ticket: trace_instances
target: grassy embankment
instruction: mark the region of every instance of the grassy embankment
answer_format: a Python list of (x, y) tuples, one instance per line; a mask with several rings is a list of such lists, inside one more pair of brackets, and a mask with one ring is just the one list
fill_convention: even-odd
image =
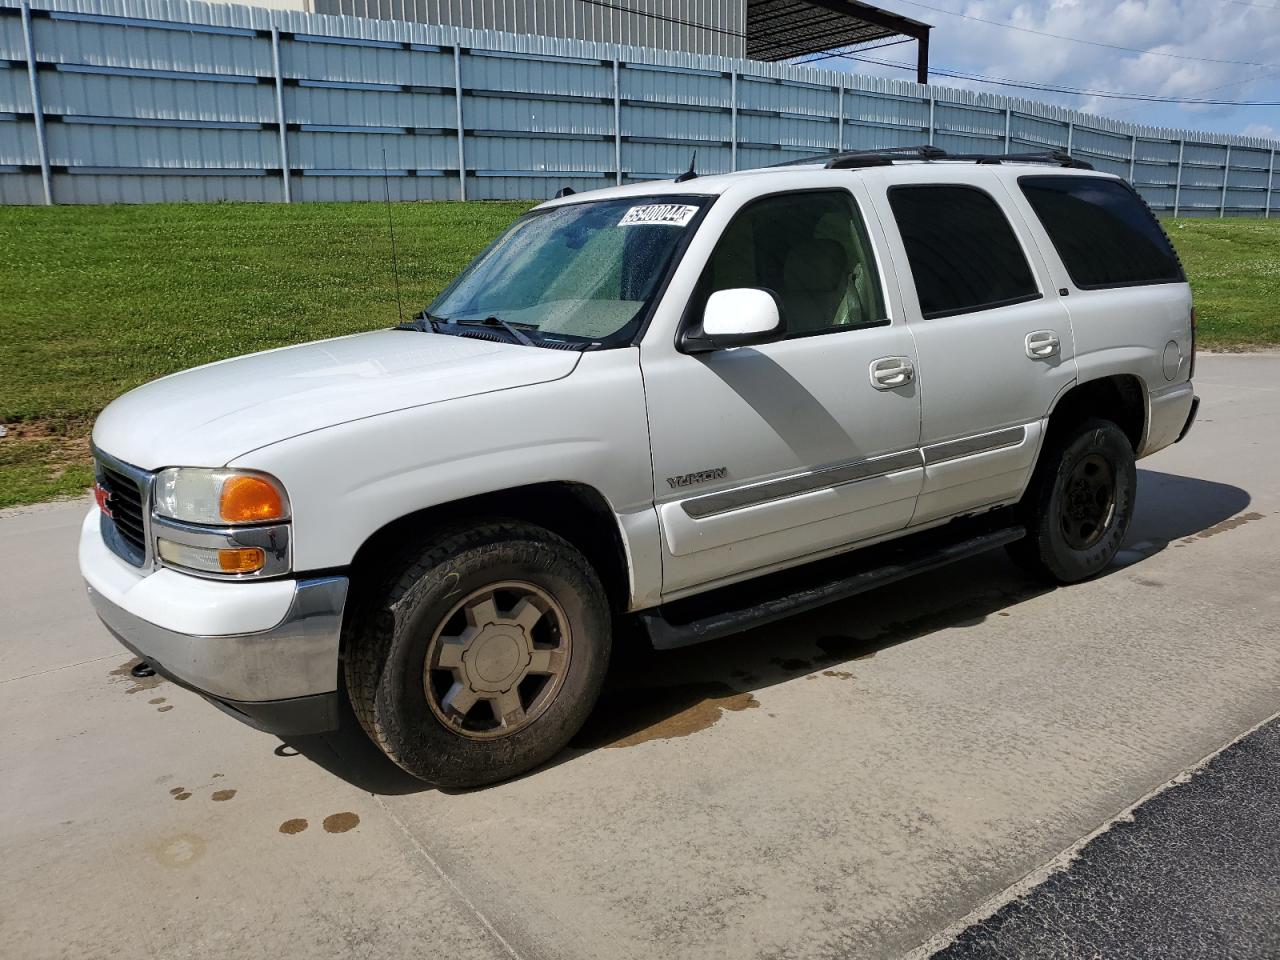
[[(0, 442), (0, 508), (80, 493), (91, 481), (87, 440), (92, 418), (111, 399), (135, 385), (173, 371), (220, 358), (284, 344), (390, 325), (396, 320), (385, 209), (379, 204), (296, 205), (215, 204), (36, 208), (0, 207), (0, 421), (8, 433)], [(1280, 220), (1176, 220), (1166, 224), (1188, 270), (1195, 290), (1202, 346), (1224, 350), (1280, 344)], [(404, 308), (418, 310), (527, 203), (400, 204), (394, 207)]]

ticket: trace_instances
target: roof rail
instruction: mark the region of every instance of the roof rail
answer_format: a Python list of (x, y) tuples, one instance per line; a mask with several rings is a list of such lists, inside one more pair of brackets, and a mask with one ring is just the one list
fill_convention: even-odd
[(778, 166), (820, 163), (827, 169), (849, 169), (890, 165), (896, 161), (907, 160), (921, 160), (926, 161), (943, 160), (976, 162), (980, 164), (999, 164), (1005, 162), (1040, 163), (1087, 170), (1092, 170), (1093, 166), (1086, 161), (1075, 158), (1063, 150), (1050, 150), (1039, 152), (996, 154), (951, 154), (933, 144), (908, 147), (851, 151), (787, 162)]
[(970, 154), (966, 155), (949, 155), (949, 159), (973, 160), (981, 164), (999, 164), (1003, 162), (1017, 162), (1054, 164), (1064, 167), (1088, 170), (1094, 170), (1092, 163), (1073, 157), (1065, 150), (1050, 150), (1039, 152), (1013, 153), (993, 155)]

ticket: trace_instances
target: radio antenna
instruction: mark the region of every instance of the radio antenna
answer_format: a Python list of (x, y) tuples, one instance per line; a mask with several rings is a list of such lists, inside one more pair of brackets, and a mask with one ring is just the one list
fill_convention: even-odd
[(404, 320), (398, 272), (398, 266), (397, 249), (392, 214), (392, 209), (389, 186), (389, 175), (387, 167), (386, 149), (382, 148), (382, 154), (384, 181), (384, 193), (385, 197), (389, 231), (395, 295), (399, 321), (403, 324)]

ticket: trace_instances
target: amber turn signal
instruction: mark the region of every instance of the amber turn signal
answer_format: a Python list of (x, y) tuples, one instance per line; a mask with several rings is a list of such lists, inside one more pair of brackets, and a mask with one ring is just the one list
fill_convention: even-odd
[(265, 564), (265, 553), (261, 548), (256, 547), (244, 548), (221, 549), (217, 552), (220, 570), (225, 573), (250, 573), (261, 569)]
[(263, 522), (283, 519), (286, 514), (283, 499), (277, 488), (270, 482), (260, 477), (248, 475), (229, 476), (223, 483), (220, 499), (220, 515), (224, 521), (232, 523)]

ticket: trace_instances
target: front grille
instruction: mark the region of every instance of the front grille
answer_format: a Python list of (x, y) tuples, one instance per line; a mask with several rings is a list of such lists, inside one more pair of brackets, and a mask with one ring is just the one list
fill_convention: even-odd
[(145, 508), (144, 487), (136, 480), (99, 460), (98, 469), (98, 481), (109, 497), (108, 504), (111, 514), (109, 518), (104, 515), (103, 521), (104, 530), (109, 529), (114, 536), (109, 536), (106, 541), (116, 553), (134, 565), (141, 566), (145, 563), (147, 552), (144, 520)]

